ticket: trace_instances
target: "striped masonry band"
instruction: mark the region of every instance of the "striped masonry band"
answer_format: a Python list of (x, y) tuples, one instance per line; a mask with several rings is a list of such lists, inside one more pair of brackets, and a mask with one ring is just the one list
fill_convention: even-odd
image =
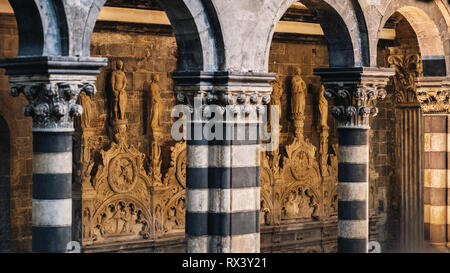
[(448, 208), (448, 188), (450, 163), (449, 160), (449, 140), (450, 136), (448, 132), (449, 120), (447, 115), (442, 115), (435, 114), (431, 115), (425, 115), (425, 132), (424, 136), (425, 140), (424, 177), (424, 217), (425, 239), (430, 241), (433, 245), (443, 245), (447, 242)]
[(210, 252), (259, 252), (259, 226), (260, 192), (259, 184), (260, 168), (260, 148), (259, 141), (230, 139), (226, 140), (187, 140), (186, 162), (186, 226), (187, 252)]
[(33, 132), (33, 184), (32, 217), (32, 252), (65, 252), (67, 245), (71, 240), (72, 210), (72, 138), (71, 133), (63, 133)]
[(364, 128), (349, 128), (341, 127), (339, 130), (338, 172), (338, 252), (347, 253), (364, 253), (368, 252), (368, 237), (369, 233), (368, 212), (368, 186), (369, 154), (369, 130)]

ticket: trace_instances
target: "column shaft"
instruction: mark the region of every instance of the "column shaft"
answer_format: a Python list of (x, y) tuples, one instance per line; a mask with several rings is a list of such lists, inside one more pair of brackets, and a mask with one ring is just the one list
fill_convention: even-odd
[(425, 230), (426, 238), (429, 237), (431, 244), (440, 246), (445, 244), (446, 240), (447, 206), (447, 197), (448, 165), (447, 140), (448, 136), (447, 123), (447, 115), (434, 115), (426, 114), (425, 117), (425, 175), (424, 179), (425, 193)]
[(32, 252), (65, 252), (67, 245), (71, 240), (72, 208), (72, 132), (49, 132), (35, 131), (33, 134), (33, 196), (32, 219)]
[(368, 208), (369, 154), (369, 128), (349, 128), (339, 127), (338, 184), (338, 252), (345, 253), (364, 253), (368, 252), (369, 221), (368, 214)]
[[(187, 142), (187, 164), (186, 228), (188, 252), (228, 253), (233, 252), (259, 252), (260, 247), (259, 220), (260, 193), (259, 184), (259, 175), (260, 153), (259, 140), (238, 140), (236, 132), (234, 125), (225, 127), (223, 140), (192, 140)], [(248, 124), (242, 127), (247, 133), (250, 126)], [(234, 137), (226, 137), (230, 131), (229, 135)]]

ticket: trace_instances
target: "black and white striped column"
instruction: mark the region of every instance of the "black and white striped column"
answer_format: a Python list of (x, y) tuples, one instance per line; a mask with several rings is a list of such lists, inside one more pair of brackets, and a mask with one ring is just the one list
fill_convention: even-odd
[(369, 221), (368, 216), (368, 209), (369, 155), (369, 128), (347, 128), (343, 127), (339, 128), (338, 181), (338, 252), (343, 253), (364, 253), (368, 252)]
[[(259, 217), (260, 198), (259, 179), (260, 152), (259, 139), (255, 140), (239, 140), (187, 141), (187, 179), (186, 202), (186, 221), (187, 251), (191, 253), (195, 252), (200, 253), (252, 253), (259, 252), (260, 248)], [(246, 124), (246, 130), (250, 127)]]
[(33, 193), (32, 216), (32, 252), (49, 252), (54, 253), (66, 251), (66, 246), (71, 240), (72, 206), (72, 132), (57, 132), (33, 131)]

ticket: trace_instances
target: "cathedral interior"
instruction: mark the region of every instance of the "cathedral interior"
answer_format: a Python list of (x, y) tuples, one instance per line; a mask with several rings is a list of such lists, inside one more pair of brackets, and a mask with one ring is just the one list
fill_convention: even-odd
[[(445, 0), (424, 1), (408, 0), (88, 0), (81, 1), (57, 0), (0, 0), (0, 252), (70, 252), (68, 245), (78, 244), (82, 253), (107, 252), (182, 253), (237, 252), (286, 253), (450, 252), (450, 4)], [(197, 98), (204, 110), (210, 105), (255, 106), (279, 106), (279, 127), (272, 133), (280, 141), (272, 151), (260, 149), (261, 141), (215, 140), (174, 140), (172, 129), (179, 116), (172, 115), (175, 105), (193, 106)], [(249, 126), (254, 122), (238, 117), (227, 122)]]

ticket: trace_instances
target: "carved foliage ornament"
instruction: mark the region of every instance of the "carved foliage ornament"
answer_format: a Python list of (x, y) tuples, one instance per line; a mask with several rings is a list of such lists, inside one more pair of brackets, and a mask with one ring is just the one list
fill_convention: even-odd
[(395, 49), (391, 49), (391, 54), (388, 58), (388, 62), (391, 68), (395, 68), (396, 74), (394, 78), (393, 77), (393, 82), (395, 90), (395, 99), (397, 103), (412, 103), (416, 102), (416, 88), (415, 79), (421, 75), (423, 70), (420, 55), (414, 54), (408, 54), (400, 52), (394, 48)]
[(421, 105), (422, 109), (426, 112), (448, 112), (450, 108), (450, 89), (445, 89), (440, 91), (436, 90), (430, 90), (426, 91), (422, 90), (418, 90), (417, 97)]
[(24, 107), (24, 115), (29, 116), (33, 118), (33, 128), (60, 128), (69, 129), (73, 128), (72, 118), (76, 117), (80, 117), (83, 111), (82, 107), (76, 103), (79, 94), (84, 91), (87, 95), (91, 96), (96, 93), (96, 88), (94, 82), (82, 81), (76, 81), (72, 82), (34, 82), (27, 84), (19, 83), (11, 83), (10, 91), (12, 96), (16, 97), (22, 92), (28, 100), (30, 104)]
[(375, 105), (377, 100), (381, 100), (385, 98), (387, 94), (386, 90), (375, 84), (377, 83), (367, 83), (365, 84), (359, 84), (343, 86), (334, 86), (326, 88), (325, 95), (326, 99), (334, 99), (335, 105), (332, 109), (331, 112), (336, 119), (338, 119), (340, 126), (369, 126), (369, 118), (378, 115), (378, 109)]

